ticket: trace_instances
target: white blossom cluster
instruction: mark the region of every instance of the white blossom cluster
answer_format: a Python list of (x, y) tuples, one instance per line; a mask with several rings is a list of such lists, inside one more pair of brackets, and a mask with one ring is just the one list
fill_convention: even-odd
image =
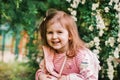
[[(114, 54), (115, 58), (118, 58), (119, 57), (120, 49), (120, 10), (118, 13), (118, 19), (119, 27), (119, 31), (117, 40), (118, 44), (119, 42), (118, 47), (115, 48)], [(119, 3), (120, 5), (120, 2)]]
[(105, 27), (105, 25), (102, 17), (101, 16), (100, 11), (98, 10), (96, 15), (96, 19), (97, 25), (96, 24), (97, 28), (98, 30), (99, 28), (99, 35), (100, 37), (103, 36), (104, 31)]
[(99, 37), (94, 37), (94, 41), (93, 39), (95, 47), (96, 48), (92, 51), (98, 55), (101, 49), (99, 45), (100, 45), (100, 41)]
[(76, 18), (77, 12), (75, 9), (77, 9), (79, 4), (79, 3), (84, 4), (86, 0), (65, 0), (70, 3), (70, 8), (68, 8), (68, 12), (69, 10), (74, 20), (77, 21), (77, 16)]
[[(117, 45), (119, 46), (114, 47), (116, 46), (114, 45), (116, 41), (116, 39), (115, 38), (111, 36), (111, 38), (110, 36), (106, 42), (105, 40), (105, 44), (106, 46), (109, 45), (113, 48), (116, 47), (114, 48), (116, 49), (112, 52), (114, 56), (108, 56), (110, 57), (107, 59), (108, 68), (107, 72), (108, 71), (107, 73), (110, 80), (114, 80), (113, 79), (114, 75), (113, 77), (114, 73), (114, 67), (115, 66), (119, 63), (115, 63), (117, 62), (115, 61), (114, 60), (114, 57), (117, 58), (119, 58), (120, 48), (120, 44)], [(119, 35), (120, 31), (120, 4), (119, 0), (109, 0), (111, 1), (107, 4), (112, 5), (114, 1), (115, 4), (113, 9), (114, 9), (119, 12), (118, 13), (116, 16), (118, 19), (119, 28), (118, 39), (117, 38), (118, 43), (120, 43), (120, 33)], [(110, 9), (108, 8), (110, 7), (105, 7), (104, 9), (106, 13), (108, 13)], [(114, 66), (111, 64), (111, 60), (112, 61), (114, 61), (114, 62)]]
[[(116, 18), (118, 18), (119, 30), (118, 37), (117, 39), (112, 36), (109, 37), (105, 42), (105, 46), (109, 46), (114, 49), (116, 49), (111, 51), (113, 52), (108, 52), (108, 54), (111, 54), (115, 56), (112, 56), (110, 55), (107, 60), (108, 70), (107, 68), (107, 73), (110, 80), (113, 80), (114, 74), (114, 68), (115, 66), (113, 66), (111, 62), (113, 61), (114, 63), (114, 65), (118, 64), (114, 61), (114, 58), (118, 58), (119, 56), (120, 50), (120, 1), (118, 0), (110, 0), (108, 4), (109, 5), (104, 7), (104, 12), (109, 13), (110, 9), (109, 6), (113, 6), (114, 3), (114, 5), (113, 9), (117, 11), (118, 13), (117, 15), (116, 13)], [(99, 8), (100, 4), (98, 1), (97, 3), (93, 3), (91, 9), (93, 11), (96, 11), (96, 14), (95, 14), (92, 12), (91, 14), (95, 16), (96, 18), (96, 23), (97, 23), (96, 27), (99, 32), (97, 37), (96, 35), (93, 40), (92, 40), (87, 44), (89, 47), (93, 47), (94, 45), (95, 49), (93, 49), (93, 52), (98, 55), (102, 49), (100, 46), (100, 37), (102, 37), (105, 32), (107, 28), (105, 25), (105, 23), (102, 17), (100, 12), (101, 10)], [(76, 14), (77, 16), (77, 12), (76, 10), (78, 7), (79, 3), (83, 4), (83, 6), (86, 1), (87, 0), (85, 0), (65, 0), (70, 3), (70, 8), (68, 8), (68, 12), (69, 10), (70, 12), (76, 22), (77, 21)], [(87, 28), (91, 31), (93, 31), (95, 29), (92, 25), (92, 24)], [(119, 43), (117, 46), (115, 44), (117, 40), (117, 43)]]
[(113, 80), (114, 76), (113, 74), (114, 72), (114, 68), (112, 64), (113, 58), (113, 56), (109, 56), (109, 58), (107, 60), (107, 65), (109, 66), (107, 70), (107, 73), (110, 80)]
[(118, 13), (119, 14), (116, 14), (117, 19), (118, 18), (119, 29), (117, 41), (119, 43), (117, 47), (115, 49), (114, 53), (114, 57), (117, 58), (119, 57), (120, 49), (120, 1), (118, 0), (111, 0), (111, 4), (113, 1), (115, 3), (114, 8)]
[(117, 37), (118, 46), (115, 48), (114, 55), (115, 58), (119, 58), (120, 48), (120, 13), (119, 11), (117, 16), (118, 18), (119, 29), (118, 38)]
[(92, 6), (92, 10), (96, 10), (99, 6), (99, 2), (97, 3), (93, 3)]
[(106, 41), (105, 42), (106, 47), (108, 45), (110, 45), (112, 47), (114, 47), (115, 39), (114, 37), (108, 37), (110, 38)]
[(114, 8), (116, 11), (120, 12), (120, 1), (118, 0), (111, 0), (111, 4), (113, 1), (115, 3)]
[[(98, 55), (99, 54), (101, 49), (100, 44), (100, 38), (98, 37), (102, 37), (104, 33), (105, 25), (103, 20), (100, 14), (100, 12), (101, 11), (97, 10), (97, 14), (95, 15), (96, 19), (97, 26), (96, 24), (96, 26), (99, 31), (99, 35), (95, 37), (94, 38), (92, 42), (91, 40), (88, 44), (90, 48), (91, 47), (95, 46), (95, 49), (93, 49), (93, 52)], [(92, 25), (90, 25), (89, 28), (90, 31), (93, 31), (94, 27), (93, 29)], [(98, 7), (99, 6), (98, 2), (97, 4), (94, 4), (94, 7)], [(92, 7), (93, 7), (93, 6), (92, 5)], [(95, 9), (94, 8), (94, 10), (95, 10)]]
[(77, 11), (72, 8), (68, 8), (68, 11), (70, 11), (73, 19), (76, 21), (77, 21), (76, 15), (77, 13)]

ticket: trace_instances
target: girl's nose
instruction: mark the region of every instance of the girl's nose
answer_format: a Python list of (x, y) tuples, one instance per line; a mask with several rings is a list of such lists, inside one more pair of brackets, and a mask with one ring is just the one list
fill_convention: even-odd
[(52, 37), (53, 39), (57, 38), (57, 34), (55, 32)]

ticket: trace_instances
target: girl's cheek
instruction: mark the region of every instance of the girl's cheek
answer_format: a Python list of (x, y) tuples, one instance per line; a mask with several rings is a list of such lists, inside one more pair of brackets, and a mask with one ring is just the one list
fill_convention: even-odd
[(47, 41), (51, 40), (51, 36), (47, 36), (46, 39), (47, 37)]

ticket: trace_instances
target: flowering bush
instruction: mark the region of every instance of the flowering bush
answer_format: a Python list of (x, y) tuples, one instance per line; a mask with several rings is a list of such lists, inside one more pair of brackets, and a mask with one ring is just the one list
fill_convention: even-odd
[(119, 58), (120, 48), (120, 4), (119, 0), (66, 0), (70, 5), (68, 8), (68, 10), (71, 14), (78, 25), (78, 29), (80, 33), (81, 38), (86, 42), (87, 42), (87, 44), (96, 55), (98, 55), (100, 61), (101, 67), (100, 76), (100, 80), (102, 79), (109, 80), (113, 80), (115, 77), (117, 73), (115, 72), (117, 71), (116, 68), (118, 63), (113, 59), (115, 58)]
[[(19, 36), (20, 30), (24, 30), (28, 32), (29, 38), (29, 44), (27, 44), (29, 50), (28, 55), (29, 59), (31, 60), (30, 67), (38, 68), (38, 65), (33, 65), (37, 63), (35, 62), (38, 51), (37, 49), (38, 45), (38, 44), (34, 42), (37, 40), (39, 35), (35, 35), (38, 33), (38, 26), (36, 21), (38, 21), (38, 25), (39, 24), (39, 20), (42, 20), (45, 15), (46, 10), (50, 8), (54, 8), (58, 9), (63, 10), (71, 14), (76, 22), (78, 26), (79, 33), (81, 37), (87, 44), (90, 48), (98, 57), (100, 61), (101, 69), (99, 79), (102, 80), (116, 80), (115, 77), (119, 77), (117, 75), (117, 68), (118, 64), (119, 63), (115, 62), (114, 58), (119, 58), (120, 48), (120, 1), (118, 0), (61, 0), (14, 0), (2, 0), (0, 4), (1, 6), (1, 11), (0, 9), (1, 18), (0, 16), (1, 21), (0, 24), (5, 24), (6, 22), (10, 24), (10, 29), (7, 30), (12, 30), (16, 36), (17, 37), (19, 37), (15, 34), (18, 34)], [(2, 35), (1, 25), (0, 28), (0, 35)], [(16, 41), (19, 41), (17, 38), (16, 39)]]

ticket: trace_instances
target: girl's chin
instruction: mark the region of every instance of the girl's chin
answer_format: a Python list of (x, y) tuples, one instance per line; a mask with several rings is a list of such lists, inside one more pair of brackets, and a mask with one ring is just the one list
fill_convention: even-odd
[(56, 50), (60, 50), (62, 48), (58, 46), (52, 46), (52, 48)]
[(59, 47), (52, 47), (53, 49), (58, 50), (61, 48)]

